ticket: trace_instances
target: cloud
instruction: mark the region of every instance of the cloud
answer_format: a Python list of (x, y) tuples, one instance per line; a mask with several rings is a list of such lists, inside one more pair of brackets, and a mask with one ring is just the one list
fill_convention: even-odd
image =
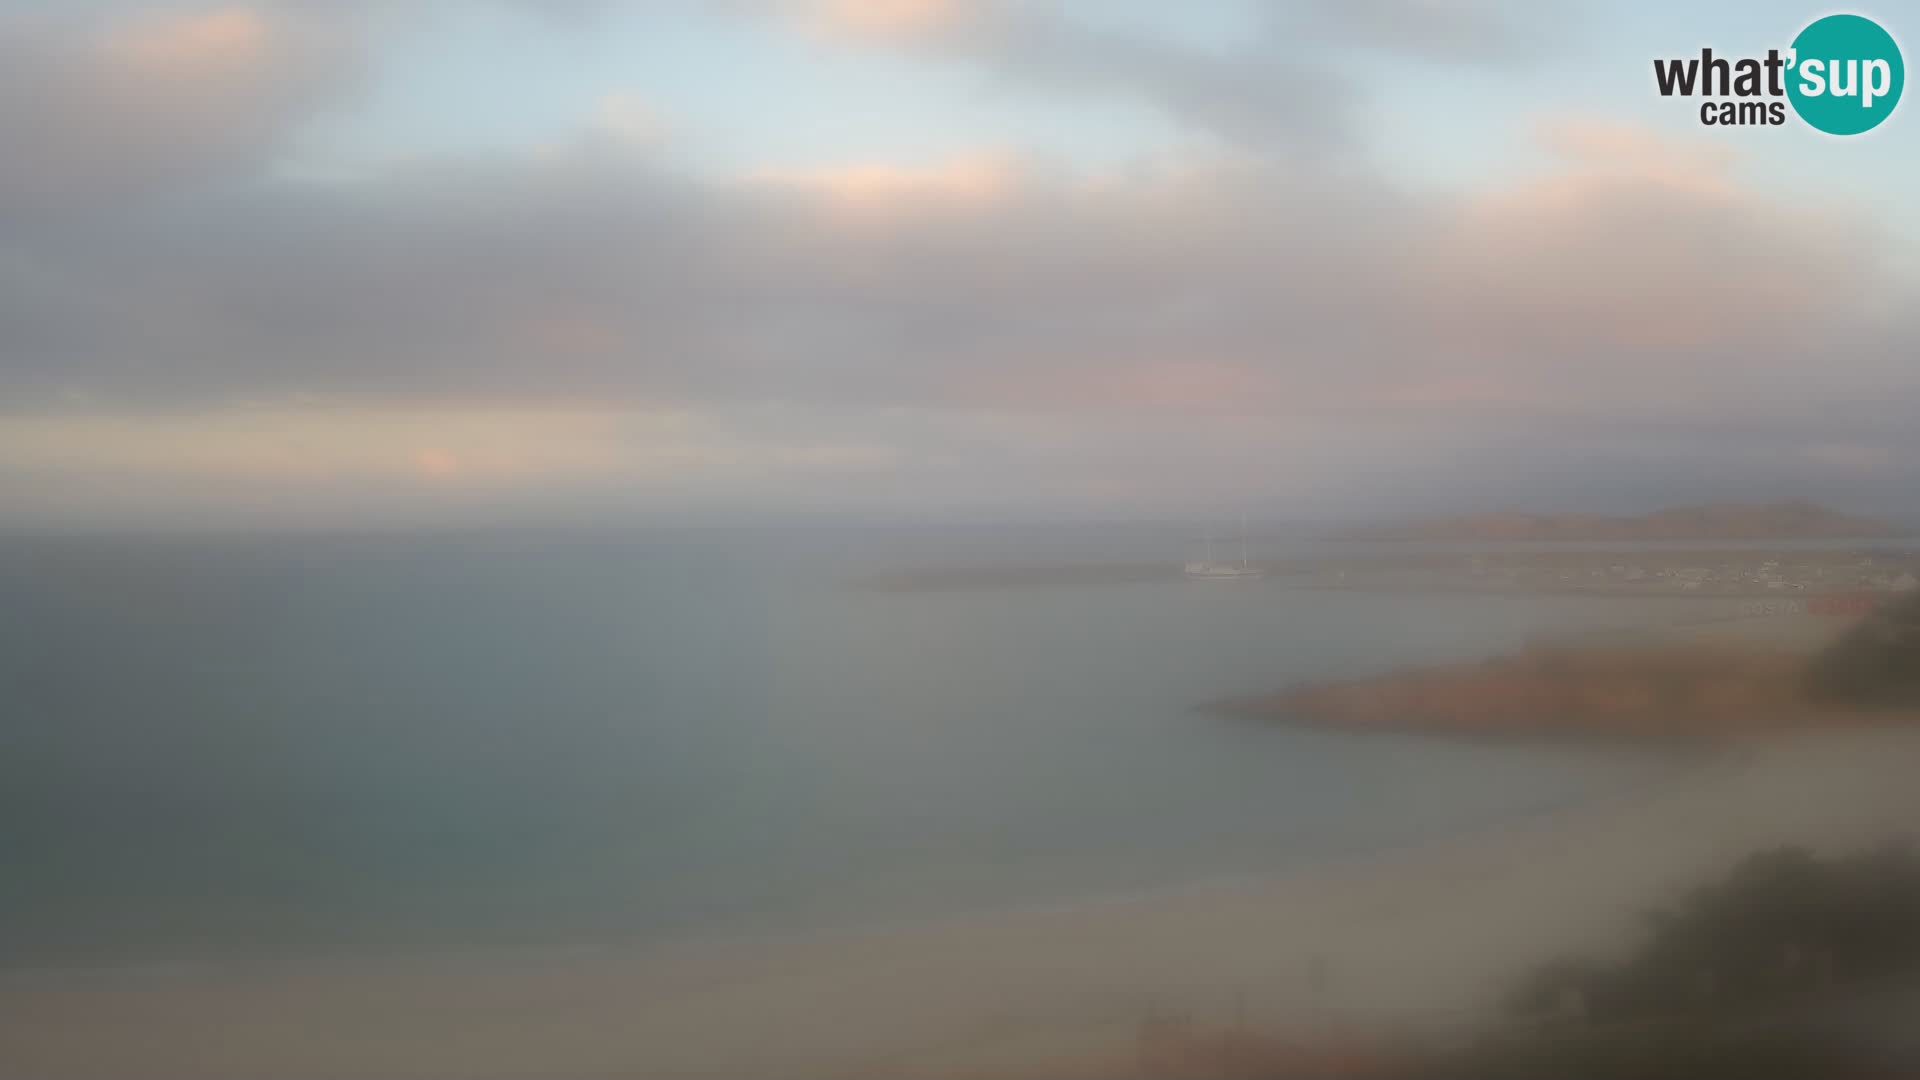
[(601, 101), (598, 118), (598, 129), (613, 139), (636, 146), (647, 146), (657, 143), (665, 137), (668, 124), (652, 104), (639, 95), (626, 92), (618, 92), (607, 96)]
[(1486, 64), (1522, 63), (1544, 51), (1548, 41), (1573, 33), (1578, 14), (1561, 6), (1513, 0), (1314, 0), (1296, 20), (1295, 32), (1309, 34), (1323, 42), (1400, 54), (1436, 62)]
[(876, 154), (718, 175), (679, 164), (652, 98), (614, 93), (589, 129), (539, 153), (406, 162), (323, 182), (274, 174), (269, 165), (293, 129), (351, 81), (354, 59), (342, 24), (279, 6), (213, 8), (109, 22), (15, 22), (0, 38), (0, 130), (32, 165), (0, 172), (0, 333), (0, 489), (232, 484), (256, 497), (293, 485), (448, 491), (720, 488), (757, 497), (853, 489), (881, 499), (1139, 497), (1363, 487), (1416, 494), (1445, 472), (1524, 473), (1547, 485), (1616, 468), (1639, 477), (1902, 478), (1919, 391), (1920, 306), (1885, 237), (1854, 209), (1754, 186), (1754, 164), (1702, 143), (1584, 117), (1550, 117), (1519, 133), (1543, 164), (1459, 190), (1424, 190), (1346, 156), (1303, 152), (1342, 144), (1347, 87), (1251, 50), (1226, 56), (1075, 22), (1033, 5), (900, 3), (805, 8), (843, 41), (977, 66), (1028, 86), (1138, 94), (1237, 144), (1100, 173), (1076, 173), (991, 146), (935, 162)]
[(1892, 468), (1897, 461), (1893, 448), (1885, 445), (1866, 445), (1855, 443), (1822, 442), (1809, 445), (1803, 451), (1806, 458), (1815, 464), (1845, 471), (1883, 472)]
[(1548, 26), (1538, 6), (1506, 0), (1318, 0), (1300, 7), (1255, 6), (1254, 30), (1232, 49), (1208, 48), (1087, 20), (1060, 6), (1001, 0), (735, 0), (728, 9), (777, 14), (828, 39), (975, 66), (997, 78), (1026, 89), (1130, 97), (1162, 110), (1175, 119), (1241, 147), (1272, 153), (1323, 155), (1353, 148), (1362, 114), (1363, 90), (1344, 74), (1343, 58), (1377, 51), (1442, 64), (1503, 65), (1523, 62), (1549, 51), (1549, 43), (1568, 31), (1566, 12)]
[(170, 497), (181, 507), (225, 508), (316, 498), (338, 509), (413, 492), (483, 499), (525, 491), (610, 493), (621, 498), (720, 491), (765, 496), (782, 485), (882, 475), (894, 465), (893, 453), (882, 446), (801, 434), (788, 437), (705, 413), (666, 408), (555, 408), (448, 404), (431, 407), (294, 401), (158, 412), (87, 410), (13, 417), (0, 426), (0, 490), (64, 502), (67, 510), (112, 511), (112, 501), (134, 491)]
[[(1100, 177), (1059, 174), (993, 152), (929, 166), (869, 162), (764, 171), (728, 181), (696, 178), (657, 158), (585, 154), (406, 167), (351, 184), (274, 186), (149, 215), (135, 233), (0, 256), (0, 310), (8, 313), (3, 381), (18, 402), (76, 393), (120, 404), (315, 393), (389, 399), (788, 401), (1074, 412), (1158, 409), (1286, 414), (1315, 410), (1726, 413), (1729, 402), (1782, 414), (1867, 387), (1911, 391), (1886, 342), (1914, 341), (1912, 323), (1862, 224), (1843, 208), (1782, 204), (1743, 187), (1729, 163), (1577, 123), (1545, 129), (1561, 160), (1540, 176), (1444, 198), (1349, 174), (1318, 174), (1237, 159)], [(1797, 378), (1813, 349), (1829, 356), (1819, 386)]]
[(1012, 196), (1022, 181), (1019, 163), (1006, 155), (981, 154), (929, 166), (902, 165), (882, 161), (822, 167), (764, 169), (753, 174), (748, 181), (777, 193), (792, 193), (817, 207), (883, 216), (912, 212), (952, 213), (992, 206)]
[(1797, 370), (1855, 316), (1870, 318), (1863, 300), (1886, 287), (1877, 260), (1860, 256), (1876, 246), (1870, 224), (1840, 206), (1797, 206), (1762, 196), (1740, 185), (1725, 154), (1667, 140), (1634, 128), (1573, 120), (1544, 125), (1539, 136), (1563, 161), (1548, 175), (1480, 191), (1457, 208), (1420, 253), (1419, 290), (1431, 306), (1439, 339), (1510, 364), (1499, 369), (1506, 385), (1535, 384), (1542, 394), (1565, 395), (1571, 375), (1583, 389), (1611, 403), (1644, 389), (1666, 404), (1685, 396), (1701, 406), (1734, 396), (1747, 399), (1783, 370)]
[(168, 8), (115, 18), (0, 18), (0, 144), (7, 147), (8, 166), (0, 172), (0, 214), (74, 209), (97, 210), (119, 201), (224, 176), (242, 175), (283, 140), (298, 119), (340, 88), (351, 74), (352, 56), (344, 27), (330, 19), (299, 15), (286, 8), (232, 6), (201, 9)]
[(904, 50), (923, 58), (975, 66), (997, 79), (1026, 89), (1135, 98), (1199, 129), (1234, 142), (1277, 151), (1322, 151), (1344, 144), (1350, 134), (1355, 90), (1331, 68), (1312, 60), (1307, 49), (1278, 49), (1278, 43), (1259, 37), (1232, 51), (1209, 50), (1142, 33), (1089, 23), (1045, 5), (994, 0), (767, 0), (733, 3), (732, 8), (774, 14), (840, 43)]
[(822, 31), (857, 38), (895, 42), (919, 39), (969, 23), (974, 17), (967, 5), (954, 0), (822, 0), (803, 11)]

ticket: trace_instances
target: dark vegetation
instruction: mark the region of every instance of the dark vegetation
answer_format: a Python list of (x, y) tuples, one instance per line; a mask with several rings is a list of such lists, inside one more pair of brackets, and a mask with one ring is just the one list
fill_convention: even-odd
[(1920, 595), (1884, 607), (1865, 619), (1812, 662), (1807, 675), (1807, 691), (1814, 699), (1834, 704), (1868, 708), (1912, 708), (1920, 705)]
[(1520, 983), (1508, 1002), (1517, 1024), (1512, 1031), (1399, 1073), (1408, 1078), (1654, 1080), (1661, 1078), (1748, 1080), (1903, 1077), (1920, 1076), (1908, 1011), (1920, 982), (1920, 855), (1902, 846), (1825, 861), (1795, 848), (1752, 855), (1724, 879), (1699, 890), (1674, 907), (1654, 913), (1646, 940), (1634, 955), (1618, 965), (1571, 958), (1548, 964)]
[[(1829, 860), (1792, 848), (1753, 854), (1727, 876), (1654, 915), (1641, 948), (1620, 964), (1575, 958), (1551, 962), (1520, 983), (1508, 1002), (1516, 1019), (1535, 1022), (1527, 1035), (1491, 1040), (1417, 1070), (1424, 1077), (1632, 1080), (1667, 1078), (1747, 1080), (1901, 1077), (1920, 1075), (1911, 1006), (1920, 998), (1920, 856), (1905, 845)], [(1817, 658), (1808, 673), (1808, 696), (1839, 706), (1899, 709), (1920, 706), (1920, 596), (1882, 609)]]
[(1646, 941), (1625, 964), (1611, 965), (1564, 959), (1540, 969), (1517, 989), (1509, 1004), (1517, 1015), (1540, 1018), (1575, 1017), (1602, 1022), (1657, 1020), (1689, 1015), (1715, 1015), (1790, 1002), (1803, 997), (1920, 972), (1920, 855), (1905, 846), (1825, 861), (1793, 848), (1752, 855), (1723, 880), (1697, 891), (1678, 906), (1654, 913)]

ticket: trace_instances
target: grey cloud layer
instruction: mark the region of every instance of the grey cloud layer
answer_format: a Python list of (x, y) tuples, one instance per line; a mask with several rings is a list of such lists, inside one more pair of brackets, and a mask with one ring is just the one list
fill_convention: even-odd
[[(1650, 424), (1716, 432), (1731, 447), (1898, 441), (1915, 398), (1913, 305), (1867, 229), (1839, 210), (1785, 207), (1740, 189), (1723, 167), (1574, 132), (1564, 168), (1548, 180), (1444, 197), (1409, 191), (1351, 163), (1316, 167), (1289, 153), (1226, 154), (1210, 165), (1087, 181), (1008, 161), (955, 186), (933, 172), (869, 186), (828, 175), (712, 180), (676, 168), (666, 151), (587, 137), (547, 156), (426, 164), (332, 185), (270, 179), (263, 166), (290, 129), (353, 82), (343, 23), (280, 11), (263, 37), (214, 72), (170, 80), (115, 64), (100, 40), (52, 23), (0, 28), (0, 140), (29, 152), (0, 173), (0, 396), (14, 408), (203, 406), (305, 395), (361, 401), (675, 404), (726, 410), (779, 401), (839, 420), (877, 409), (1046, 414), (1081, 429), (1078, 453), (1114, 455), (1143, 416), (1366, 420), (1408, 432), (1449, 424), (1501, 447), (1581, 430), (1600, 443)], [(1301, 72), (1104, 34), (1010, 4), (905, 47), (944, 54), (1024, 82), (1144, 92), (1187, 120), (1258, 152), (1350, 138), (1339, 101), (1302, 109)], [(1468, 23), (1415, 36), (1438, 51), (1478, 59), (1505, 55), (1492, 31)], [(1378, 4), (1323, 17), (1395, 49)]]
[[(424, 167), (342, 187), (263, 184), (104, 220), (22, 230), (0, 258), (0, 308), (8, 311), (3, 377), (16, 395), (82, 392), (108, 400), (199, 399), (313, 392), (456, 398), (476, 396), (654, 400), (772, 398), (1054, 409), (1608, 409), (1727, 411), (1731, 398), (1787, 411), (1800, 398), (1901, 376), (1869, 340), (1910, 328), (1872, 322), (1877, 277), (1844, 217), (1816, 215), (1797, 223), (1766, 203), (1631, 173), (1603, 173), (1466, 200), (1421, 198), (1364, 177), (1315, 175), (1253, 162), (1118, 183), (1075, 182), (1009, 166), (976, 195), (950, 196), (934, 175), (875, 192), (844, 194), (825, 181), (699, 181), (644, 154), (588, 143), (549, 159)], [(1807, 350), (1838, 344), (1820, 388), (1794, 383)]]
[(181, 13), (162, 8), (122, 20), (0, 17), (0, 144), (6, 147), (6, 166), (0, 169), (0, 215), (109, 212), (122, 201), (249, 177), (296, 124), (350, 82), (356, 64), (345, 26), (333, 18), (281, 11), (270, 21), (247, 8)]

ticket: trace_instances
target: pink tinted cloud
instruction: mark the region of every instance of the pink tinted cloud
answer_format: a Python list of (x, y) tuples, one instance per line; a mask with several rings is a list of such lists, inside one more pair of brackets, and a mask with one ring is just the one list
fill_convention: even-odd
[(0, 139), (8, 148), (8, 168), (0, 173), (0, 211), (13, 203), (40, 210), (82, 205), (247, 170), (291, 131), (301, 117), (344, 83), (353, 63), (347, 27), (323, 9), (235, 6), (200, 8), (175, 7), (96, 20), (25, 20), (0, 24)]
[(1833, 208), (1799, 208), (1764, 198), (1738, 180), (1728, 153), (1666, 139), (1632, 126), (1569, 122), (1545, 128), (1541, 140), (1561, 158), (1558, 169), (1543, 177), (1488, 189), (1465, 200), (1438, 228), (1418, 256), (1419, 299), (1439, 336), (1457, 347), (1494, 355), (1537, 357), (1560, 354), (1699, 355), (1775, 346), (1799, 338), (1854, 302), (1871, 270), (1856, 257), (1853, 222)]

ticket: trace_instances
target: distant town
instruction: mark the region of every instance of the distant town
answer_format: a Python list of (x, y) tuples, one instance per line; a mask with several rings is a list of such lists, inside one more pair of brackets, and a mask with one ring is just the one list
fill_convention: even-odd
[(1300, 560), (1272, 565), (1275, 576), (1302, 586), (1327, 587), (1593, 593), (1636, 595), (1722, 595), (1812, 599), (1910, 592), (1920, 587), (1920, 552), (1852, 550), (1754, 551), (1750, 550), (1586, 551), (1561, 550), (1445, 555), (1436, 554)]
[(1527, 513), (1510, 511), (1433, 517), (1350, 530), (1339, 539), (1371, 541), (1530, 542), (1608, 542), (1858, 540), (1883, 539), (1907, 535), (1907, 529), (1885, 520), (1838, 512), (1806, 499), (1792, 499), (1760, 503), (1723, 502), (1671, 507), (1645, 514), (1620, 516), (1585, 513)]
[[(1501, 513), (1446, 516), (1357, 529), (1315, 538), (1288, 537), (1300, 555), (1249, 560), (1240, 587), (1251, 587), (1253, 579), (1297, 588), (1748, 597), (1778, 601), (1775, 612), (1857, 613), (1873, 606), (1871, 599), (1920, 589), (1920, 539), (1889, 521), (1840, 513), (1806, 500), (1763, 503), (1712, 503), (1671, 508), (1637, 516)], [(862, 578), (857, 586), (889, 590), (1120, 584), (1181, 578), (1183, 566), (1170, 558), (1166, 561), (955, 565), (894, 570)], [(1254, 553), (1271, 546), (1255, 527), (1250, 538)]]

